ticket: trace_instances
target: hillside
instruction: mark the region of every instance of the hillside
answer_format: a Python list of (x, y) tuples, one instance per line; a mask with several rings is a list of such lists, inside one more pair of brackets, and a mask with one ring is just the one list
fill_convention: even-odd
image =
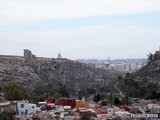
[(33, 89), (34, 86), (38, 84), (36, 83), (42, 83), (42, 81), (38, 74), (36, 74), (34, 69), (30, 66), (25, 63), (25, 61), (24, 57), (18, 56), (0, 56), (0, 81), (1, 85), (12, 82), (14, 82), (18, 84), (22, 84), (26, 86), (26, 88), (31, 89)]
[(15, 82), (15, 83), (24, 85), (28, 90), (33, 90), (37, 85), (41, 85), (46, 86), (51, 84), (52, 86), (56, 87), (64, 85), (70, 87), (74, 89), (88, 88), (92, 87), (93, 88), (98, 88), (102, 86), (108, 86), (108, 88), (111, 88), (115, 83), (119, 74), (117, 72), (109, 70), (97, 69), (93, 66), (66, 59), (45, 58), (39, 57), (35, 57), (35, 56), (31, 54), (30, 58), (28, 55), (23, 57), (24, 56), (0, 56), (0, 81), (1, 85), (6, 84), (10, 82)]
[(123, 92), (124, 92), (128, 95), (134, 97), (151, 98), (160, 98), (160, 60), (156, 60), (149, 62), (147, 65), (140, 70), (136, 72), (131, 74), (127, 74), (125, 78), (120, 82), (119, 86)]

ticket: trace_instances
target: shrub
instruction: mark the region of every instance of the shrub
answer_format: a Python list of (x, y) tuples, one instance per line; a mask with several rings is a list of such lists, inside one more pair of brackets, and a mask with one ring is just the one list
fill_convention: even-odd
[(11, 111), (4, 111), (0, 113), (0, 120), (15, 120), (15, 113)]

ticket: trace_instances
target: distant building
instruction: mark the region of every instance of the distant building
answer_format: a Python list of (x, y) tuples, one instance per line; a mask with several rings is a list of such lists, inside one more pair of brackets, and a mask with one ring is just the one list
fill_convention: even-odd
[(133, 72), (138, 70), (137, 65), (136, 63), (131, 63), (130, 66), (131, 71), (133, 71)]
[(115, 70), (121, 72), (125, 71), (124, 70), (124, 65), (122, 64), (116, 64), (115, 66)]
[(101, 68), (105, 65), (102, 63), (96, 63), (95, 66), (95, 68)]
[(60, 51), (57, 57), (58, 59), (62, 59), (62, 57), (60, 53)]
[(129, 64), (124, 64), (124, 69), (126, 72), (130, 72), (130, 64), (128, 63)]

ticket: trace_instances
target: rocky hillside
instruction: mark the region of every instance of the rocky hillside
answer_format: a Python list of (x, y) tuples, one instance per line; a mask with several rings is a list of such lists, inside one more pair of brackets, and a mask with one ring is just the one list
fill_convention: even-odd
[(148, 83), (156, 83), (160, 85), (160, 60), (156, 60), (158, 61), (152, 61), (148, 63), (149, 64), (145, 66), (145, 67), (133, 74), (133, 77), (140, 80), (144, 81)]
[(40, 84), (45, 86), (46, 85), (50, 84), (55, 85), (55, 87), (59, 85), (65, 85), (71, 87), (75, 89), (82, 88), (95, 87), (99, 87), (103, 85), (109, 86), (114, 85), (119, 73), (109, 70), (97, 69), (93, 66), (66, 59), (43, 58), (38, 57), (34, 57), (30, 59), (26, 59), (25, 57), (21, 56), (0, 56), (0, 84), (2, 85), (11, 82), (19, 83), (25, 85), (28, 90), (33, 90), (35, 86), (40, 85)]
[(140, 70), (136, 72), (131, 74), (127, 74), (125, 78), (120, 82), (119, 86), (123, 92), (124, 92), (128, 95), (134, 97), (151, 98), (160, 98), (160, 60), (156, 60), (148, 63), (145, 67)]
[(34, 69), (30, 66), (25, 63), (25, 59), (23, 57), (17, 56), (0, 56), (0, 81), (1, 85), (11, 82), (13, 82), (25, 85), (26, 87), (26, 88), (30, 89), (34, 87), (38, 83), (42, 83), (42, 81), (38, 74), (36, 74)]

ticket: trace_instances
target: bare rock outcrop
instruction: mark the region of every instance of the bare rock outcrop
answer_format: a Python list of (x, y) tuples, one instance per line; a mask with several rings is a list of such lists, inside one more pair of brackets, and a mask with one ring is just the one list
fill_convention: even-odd
[(36, 57), (36, 56), (32, 54), (32, 52), (28, 50), (24, 50), (24, 56), (0, 56), (0, 82), (2, 85), (11, 82), (15, 82), (15, 83), (24, 85), (28, 90), (33, 90), (35, 86), (39, 85), (40, 84), (46, 85), (51, 84), (55, 85), (55, 87), (60, 84), (69, 86), (76, 89), (81, 88), (95, 87), (99, 87), (103, 85), (113, 86), (119, 74), (115, 71), (111, 70), (98, 69), (93, 66), (92, 66), (82, 63), (75, 61), (70, 60), (63, 58), (60, 59), (56, 58), (50, 58)]

